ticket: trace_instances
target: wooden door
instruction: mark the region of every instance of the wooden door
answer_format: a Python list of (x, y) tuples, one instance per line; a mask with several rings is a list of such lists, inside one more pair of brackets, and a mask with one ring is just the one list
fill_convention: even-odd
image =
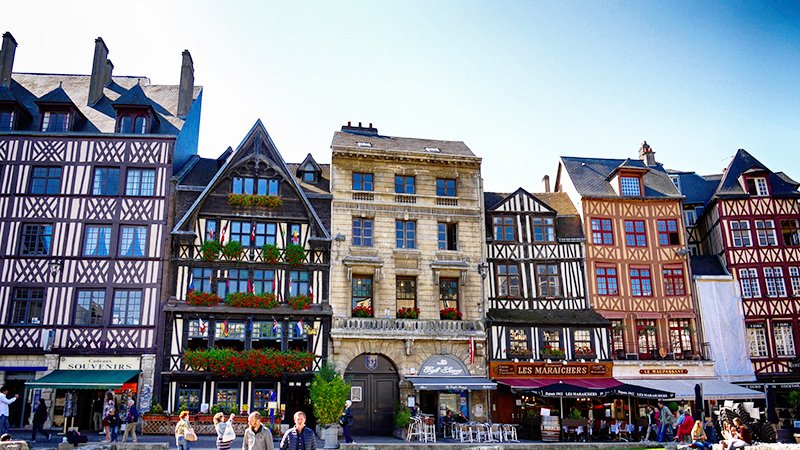
[[(394, 409), (399, 401), (399, 391), (398, 387), (399, 377), (395, 368), (391, 361), (381, 355), (360, 355), (349, 364), (344, 378), (350, 381), (354, 395), (352, 410), (354, 418), (352, 433), (356, 435), (392, 435)], [(357, 397), (359, 391), (361, 396), (360, 401)]]

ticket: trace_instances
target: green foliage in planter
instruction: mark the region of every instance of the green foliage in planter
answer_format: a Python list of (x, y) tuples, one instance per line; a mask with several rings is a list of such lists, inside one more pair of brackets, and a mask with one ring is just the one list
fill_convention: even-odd
[(178, 412), (188, 411), (189, 410), (188, 405), (184, 403), (179, 406)]
[(273, 293), (260, 293), (260, 294), (240, 292), (226, 294), (225, 302), (226, 304), (233, 307), (242, 307), (267, 309), (276, 308), (280, 306), (280, 305)]
[(258, 207), (277, 208), (283, 205), (283, 201), (281, 197), (277, 196), (250, 194), (238, 194), (230, 193), (228, 196), (228, 203), (233, 206), (246, 207)]
[(347, 382), (330, 366), (326, 362), (314, 376), (309, 391), (310, 398), (313, 405), (315, 416), (319, 424), (325, 426), (337, 423), (338, 418), (343, 410), (345, 401), (349, 398), (351, 385)]
[(158, 402), (154, 402), (151, 406), (150, 411), (148, 411), (152, 414), (163, 414), (164, 410), (162, 406)]
[(286, 246), (285, 255), (285, 260), (292, 265), (302, 265), (305, 259), (306, 255), (304, 247), (300, 245), (296, 244), (290, 244)]
[(210, 409), (210, 412), (212, 415), (221, 412), (221, 409), (219, 405), (218, 404), (214, 404)]
[(789, 406), (792, 408), (793, 418), (800, 418), (800, 391), (796, 390), (792, 390), (788, 395), (787, 398)]
[(222, 245), (219, 241), (215, 240), (207, 240), (202, 243), (201, 248), (201, 256), (203, 260), (208, 261), (214, 261), (218, 259), (219, 255), (222, 250)]
[(352, 317), (364, 318), (373, 317), (374, 313), (372, 306), (363, 306), (359, 305), (352, 309), (351, 313)]
[(292, 309), (297, 310), (305, 310), (309, 309), (312, 303), (312, 299), (310, 295), (297, 295), (289, 297), (287, 302)]
[(222, 300), (219, 296), (214, 293), (198, 291), (194, 290), (190, 290), (187, 294), (186, 300), (188, 305), (195, 306), (216, 306)]
[(262, 247), (262, 255), (265, 262), (272, 264), (276, 263), (280, 261), (280, 251), (275, 244), (264, 244)]
[(398, 403), (395, 408), (394, 415), (394, 428), (405, 428), (408, 426), (412, 414), (410, 408), (409, 408), (401, 403)]
[(229, 260), (239, 260), (243, 253), (243, 247), (241, 243), (237, 241), (232, 240), (225, 244), (222, 249), (222, 253), (225, 258)]
[(238, 415), (240, 411), (238, 405), (234, 405), (229, 408), (228, 409), (227, 413), (229, 414), (233, 414)]
[(398, 310), (396, 317), (400, 319), (418, 319), (420, 312), (419, 308), (407, 308), (403, 307)]
[(461, 312), (455, 308), (445, 308), (440, 310), (440, 320), (461, 320), (462, 316)]
[(308, 370), (314, 360), (314, 354), (304, 351), (280, 351), (268, 348), (256, 350), (248, 350), (240, 351), (228, 348), (212, 348), (199, 350), (185, 350), (183, 356), (183, 362), (187, 367), (197, 371), (204, 371), (222, 377), (239, 377), (248, 375), (254, 378), (263, 377), (278, 377), (286, 373), (298, 373)]

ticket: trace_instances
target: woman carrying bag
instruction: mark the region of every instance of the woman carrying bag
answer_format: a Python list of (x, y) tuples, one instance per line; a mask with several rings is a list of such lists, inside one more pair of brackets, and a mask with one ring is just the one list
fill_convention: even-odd
[(179, 450), (190, 450), (190, 443), (197, 440), (197, 436), (190, 423), (189, 422), (189, 411), (183, 411), (179, 415), (180, 419), (176, 425), (174, 433), (175, 435), (176, 445)]
[(214, 414), (213, 421), (217, 435), (216, 446), (218, 450), (230, 450), (233, 441), (235, 440), (236, 436), (234, 428), (234, 420), (235, 414), (232, 413), (226, 423), (223, 412)]

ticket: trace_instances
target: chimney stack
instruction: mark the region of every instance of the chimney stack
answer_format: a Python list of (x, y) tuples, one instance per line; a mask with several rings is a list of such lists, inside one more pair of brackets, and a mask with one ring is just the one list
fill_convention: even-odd
[(98, 37), (95, 41), (95, 49), (89, 88), (88, 105), (94, 105), (103, 95), (103, 89), (106, 85), (107, 59), (109, 51), (102, 38)]
[(177, 116), (181, 118), (186, 117), (193, 100), (194, 80), (193, 60), (188, 50), (184, 50), (182, 54), (182, 63), (179, 88)]
[(549, 193), (550, 191), (550, 180), (549, 175), (545, 175), (542, 180), (544, 184), (544, 188), (546, 193)]
[(653, 166), (657, 165), (655, 158), (655, 153), (652, 149), (647, 143), (648, 142), (644, 141), (643, 142), (639, 150), (639, 158), (644, 161), (646, 166)]
[(112, 75), (114, 66), (112, 62), (110, 60), (106, 60), (106, 65), (104, 73), (104, 86), (108, 86), (111, 83), (112, 79)]
[(15, 53), (17, 45), (16, 41), (10, 32), (5, 32), (2, 37), (2, 47), (0, 50), (0, 86), (5, 86), (10, 87), (11, 83), (11, 78)]

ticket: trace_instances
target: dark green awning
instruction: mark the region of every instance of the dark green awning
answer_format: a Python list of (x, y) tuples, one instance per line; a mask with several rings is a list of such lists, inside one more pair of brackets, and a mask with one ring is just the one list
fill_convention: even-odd
[(141, 371), (135, 370), (56, 370), (36, 380), (26, 383), (26, 388), (65, 389), (114, 389), (122, 387), (123, 384), (138, 376)]

